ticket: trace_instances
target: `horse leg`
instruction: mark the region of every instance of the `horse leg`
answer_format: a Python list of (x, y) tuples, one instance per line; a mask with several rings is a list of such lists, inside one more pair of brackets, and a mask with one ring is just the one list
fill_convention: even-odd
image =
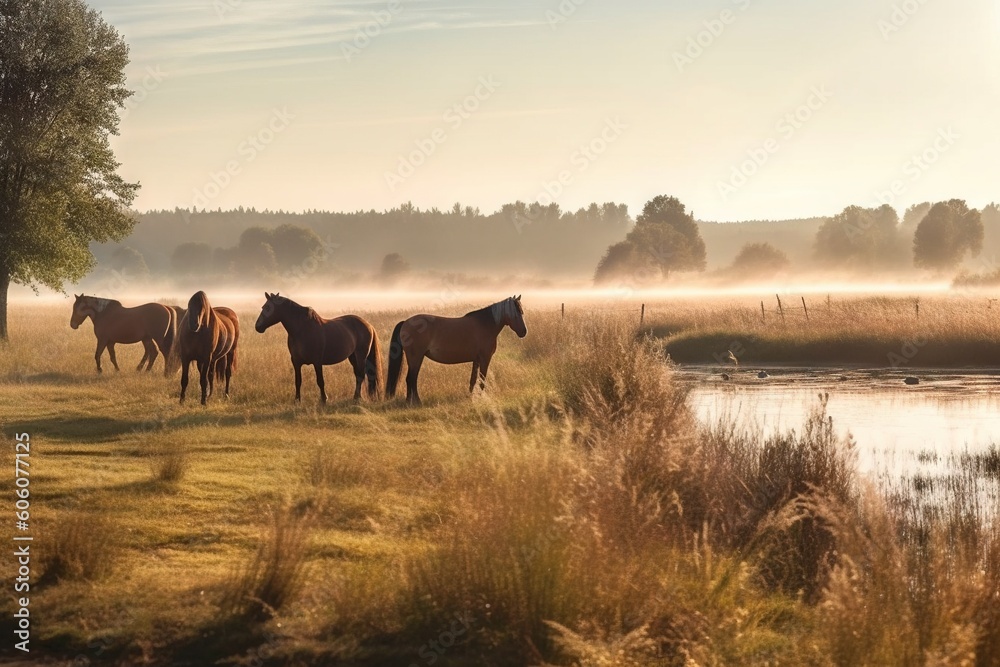
[(485, 391), (485, 382), (487, 373), (491, 360), (491, 356), (484, 358), (480, 364), (480, 370), (479, 385), (481, 390)]
[(201, 404), (206, 406), (208, 393), (207, 392), (210, 373), (211, 375), (212, 366), (211, 362), (205, 362), (198, 359), (197, 364), (200, 376), (201, 396)]
[(98, 340), (95, 356), (96, 365), (98, 374), (103, 372), (101, 362), (101, 358), (103, 354), (106, 345), (102, 340)]
[(230, 383), (232, 374), (233, 362), (235, 358), (235, 353), (233, 352), (226, 356), (226, 365), (225, 378), (226, 382), (225, 389), (225, 397), (229, 399), (230, 393)]
[(473, 362), (472, 371), (470, 381), (470, 394), (474, 391), (477, 381), (479, 377), (479, 364), (478, 360)]
[(212, 363), (211, 361), (206, 364), (207, 370), (208, 396), (211, 397), (214, 393), (214, 380), (215, 378), (217, 365), (222, 362), (218, 361)]
[(421, 405), (421, 401), (417, 387), (417, 380), (420, 369), (424, 359), (423, 354), (418, 358), (413, 359), (407, 358), (408, 370), (406, 379), (407, 387), (407, 403), (417, 406)]
[(143, 366), (148, 358), (149, 354), (149, 348), (146, 340), (140, 342), (142, 342), (144, 350), (144, 354), (136, 368), (136, 372), (141, 371)]
[(155, 361), (159, 355), (159, 351), (157, 346), (154, 341), (150, 340), (149, 339), (147, 352), (148, 356), (148, 365), (145, 372), (150, 372), (152, 369)]
[(115, 349), (115, 343), (109, 343), (107, 347), (110, 359), (116, 371), (121, 371), (117, 363)]
[(322, 363), (316, 363), (314, 365), (316, 376), (316, 381), (320, 391), (321, 404), (326, 404), (328, 399), (325, 389), (325, 382)]
[(180, 403), (183, 404), (189, 379), (189, 375), (190, 361), (182, 362), (181, 387), (180, 398)]
[(355, 401), (361, 401), (361, 389), (365, 376), (365, 358), (360, 356), (358, 353), (353, 353), (349, 358), (352, 368), (353, 368), (356, 380), (356, 388), (354, 396)]
[(295, 380), (295, 401), (300, 403), (301, 399), (301, 393), (300, 395), (302, 380), (302, 364), (294, 364)]

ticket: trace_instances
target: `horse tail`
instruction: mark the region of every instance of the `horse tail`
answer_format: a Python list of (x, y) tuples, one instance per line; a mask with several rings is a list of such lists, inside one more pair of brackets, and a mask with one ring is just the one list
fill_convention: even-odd
[(388, 374), (385, 392), (387, 398), (392, 398), (395, 394), (396, 389), (401, 371), (404, 356), (401, 341), (401, 329), (405, 321), (401, 321), (395, 327), (392, 333), (388, 357)]
[(369, 398), (373, 400), (378, 399), (384, 382), (384, 372), (382, 362), (382, 351), (380, 341), (377, 333), (373, 327), (369, 327), (372, 336), (371, 347), (366, 360), (366, 372), (368, 384), (368, 390)]
[(174, 347), (178, 323), (176, 310), (168, 307), (169, 315), (167, 329), (163, 338), (163, 348), (161, 352), (164, 358), (164, 371), (165, 375), (169, 375), (171, 368), (172, 357), (175, 353)]

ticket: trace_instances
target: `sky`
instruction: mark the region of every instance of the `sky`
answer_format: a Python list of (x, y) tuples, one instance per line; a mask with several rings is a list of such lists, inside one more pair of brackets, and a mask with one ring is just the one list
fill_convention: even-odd
[(634, 215), (654, 195), (675, 195), (702, 220), (778, 219), (831, 215), (850, 205), (892, 204), (900, 213), (916, 202), (961, 198), (977, 208), (1000, 198), (996, 167), (1000, 140), (1000, 4), (995, 0), (679, 0), (381, 0), (355, 3), (312, 0), (90, 0), (130, 45), (129, 85), (135, 91), (113, 142), (124, 177), (143, 185), (134, 206), (139, 210), (181, 207), (348, 211), (391, 208), (408, 201), (421, 208), (469, 205), (490, 212), (513, 200), (556, 202), (565, 210), (607, 200), (626, 204)]

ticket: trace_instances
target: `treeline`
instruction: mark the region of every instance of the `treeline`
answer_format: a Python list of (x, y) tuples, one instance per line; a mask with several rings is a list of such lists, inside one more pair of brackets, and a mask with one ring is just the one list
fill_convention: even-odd
[(871, 209), (852, 205), (831, 218), (725, 223), (698, 221), (677, 198), (662, 195), (648, 202), (634, 222), (625, 204), (596, 204), (574, 211), (562, 211), (559, 206), (514, 202), (490, 214), (456, 204), (448, 211), (419, 209), (411, 204), (380, 212), (372, 210), (351, 213), (262, 211), (251, 209), (154, 211), (139, 215), (139, 223), (125, 243), (94, 247), (99, 265), (92, 282), (125, 276), (129, 281), (166, 278), (181, 285), (205, 280), (265, 281), (276, 288), (305, 280), (392, 285), (416, 278), (503, 282), (515, 276), (539, 282), (594, 279), (598, 283), (656, 284), (683, 274), (697, 274), (724, 282), (839, 272), (870, 277), (898, 274), (953, 275), (964, 268), (963, 279), (970, 283), (1000, 282), (1000, 270), (993, 277), (991, 265), (1000, 254), (1000, 207), (996, 203), (975, 211), (960, 200), (915, 205), (899, 216), (889, 205)]
[[(715, 270), (713, 277), (727, 281), (756, 280), (790, 274), (797, 265), (796, 274), (838, 274), (864, 278), (916, 272), (949, 277), (963, 269), (958, 281), (968, 284), (1000, 283), (1000, 272), (995, 261), (1000, 248), (1000, 206), (992, 202), (981, 211), (969, 207), (964, 200), (956, 199), (934, 203), (926, 202), (908, 208), (901, 221), (896, 210), (887, 204), (873, 209), (851, 205), (835, 216), (815, 221), (804, 221), (797, 230), (798, 251), (792, 257), (780, 247), (789, 238), (747, 239), (726, 267)], [(698, 225), (682, 203), (674, 197), (660, 196), (648, 202), (625, 239), (609, 247), (596, 267), (595, 281), (601, 284), (616, 283), (642, 285), (662, 283), (673, 275), (706, 272), (708, 251), (701, 232), (707, 229), (733, 239), (749, 226), (777, 231), (782, 227), (773, 223), (736, 223), (711, 227)], [(802, 249), (803, 235), (812, 232), (811, 251)], [(988, 271), (969, 273), (970, 263)], [(975, 263), (986, 249), (987, 256)]]
[[(480, 276), (530, 274), (555, 278), (588, 275), (608, 245), (624, 237), (632, 222), (625, 204), (596, 203), (576, 211), (564, 211), (557, 205), (528, 204), (520, 201), (505, 205), (491, 215), (457, 203), (446, 212), (438, 209), (422, 210), (410, 204), (380, 212), (373, 210), (344, 213), (313, 211), (300, 213), (246, 209), (205, 211), (177, 209), (139, 214), (139, 224), (123, 245), (95, 246), (94, 252), (104, 270), (144, 270), (154, 277), (170, 277), (181, 280), (204, 275), (267, 276), (301, 269), (305, 263), (321, 261), (324, 277), (357, 278), (380, 272), (387, 255), (396, 255), (415, 272), (459, 273)], [(390, 271), (400, 271), (398, 261)]]

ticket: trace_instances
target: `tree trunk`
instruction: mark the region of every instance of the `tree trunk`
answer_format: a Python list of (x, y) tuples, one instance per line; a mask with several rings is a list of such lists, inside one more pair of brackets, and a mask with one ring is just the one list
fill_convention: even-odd
[(6, 270), (0, 269), (0, 342), (8, 340), (7, 317), (7, 308), (8, 292), (10, 284), (10, 277)]

